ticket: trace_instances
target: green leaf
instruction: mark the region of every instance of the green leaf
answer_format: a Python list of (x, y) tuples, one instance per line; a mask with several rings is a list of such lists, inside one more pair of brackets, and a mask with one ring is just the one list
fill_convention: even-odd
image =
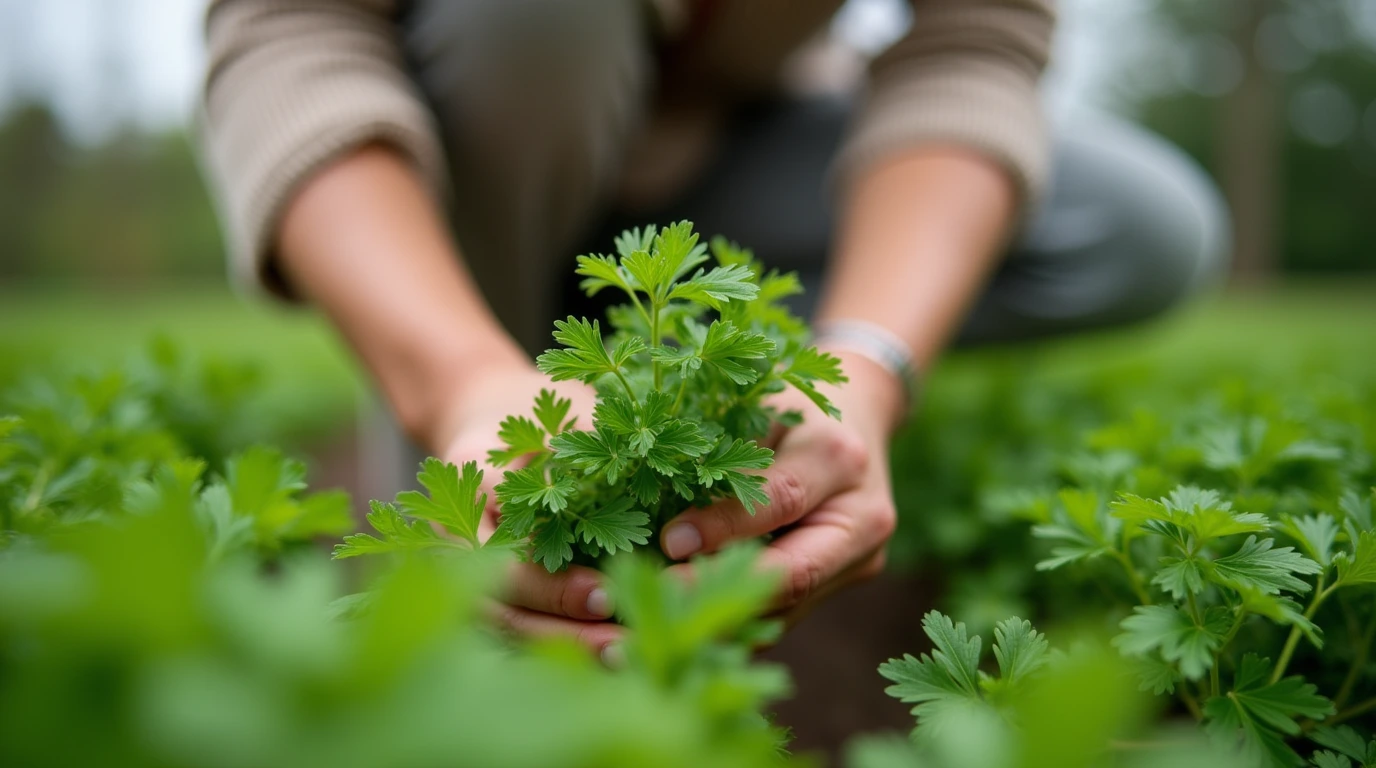
[(572, 477), (561, 475), (547, 479), (543, 468), (528, 467), (506, 472), (502, 481), (495, 489), (499, 501), (504, 505), (509, 503), (538, 506), (552, 512), (557, 513), (567, 508), (571, 499), (577, 491), (577, 483)]
[(593, 296), (605, 287), (617, 287), (632, 296), (633, 290), (629, 276), (619, 266), (615, 258), (604, 255), (593, 254), (577, 256), (576, 274), (586, 277), (580, 283), (580, 287), (589, 296)]
[(397, 504), (408, 515), (442, 525), (451, 532), (476, 545), (478, 541), (478, 529), (488, 496), (477, 491), (484, 475), (475, 462), (464, 462), (461, 475), (457, 466), (432, 457), (425, 460), (417, 479), (428, 493), (428, 497), (418, 491), (406, 491), (397, 495)]
[(1159, 569), (1152, 579), (1152, 583), (1171, 594), (1172, 598), (1178, 601), (1182, 601), (1193, 595), (1198, 595), (1204, 590), (1204, 576), (1201, 560), (1191, 556), (1186, 558), (1161, 557)]
[(288, 496), (305, 488), (305, 469), (301, 462), (287, 458), (277, 449), (264, 446), (253, 446), (226, 462), (225, 477), (235, 511), (240, 514), (255, 517), (263, 516), (269, 507), (283, 502)]
[(1150, 605), (1134, 607), (1134, 614), (1119, 623), (1124, 632), (1113, 639), (1113, 643), (1125, 655), (1138, 657), (1158, 650), (1164, 660), (1177, 664), (1183, 676), (1190, 679), (1198, 679), (1213, 665), (1213, 657), (1230, 625), (1231, 617), (1227, 609), (1215, 606), (1207, 610), (1202, 624), (1196, 624), (1188, 614), (1173, 606)]
[(532, 541), (532, 558), (545, 566), (548, 572), (553, 573), (564, 567), (573, 557), (572, 545), (576, 538), (567, 519), (559, 515), (555, 515), (544, 523), (536, 533)]
[(636, 403), (626, 397), (619, 395), (602, 396), (595, 407), (593, 416), (595, 424), (600, 427), (604, 426), (612, 431), (629, 436), (635, 434), (640, 427), (639, 418), (639, 410)]
[(609, 483), (615, 483), (627, 469), (633, 456), (621, 438), (601, 428), (593, 432), (569, 429), (552, 439), (550, 444), (558, 459), (569, 462), (582, 470), (587, 475), (602, 474)]
[(1334, 559), (1337, 566), (1337, 584), (1344, 586), (1376, 583), (1376, 531), (1368, 530), (1360, 533), (1351, 553), (1339, 553)]
[(1332, 563), (1333, 549), (1339, 529), (1337, 522), (1331, 515), (1321, 514), (1301, 517), (1287, 516), (1281, 527), (1284, 532), (1299, 543), (1308, 556), (1326, 568)]
[(1246, 612), (1266, 617), (1281, 625), (1298, 627), (1308, 640), (1317, 648), (1323, 648), (1322, 631), (1312, 622), (1304, 616), (1300, 605), (1290, 598), (1268, 594), (1252, 588), (1241, 588), (1237, 590), (1241, 599), (1240, 608)]
[(1274, 683), (1268, 682), (1272, 669), (1271, 661), (1248, 653), (1243, 658), (1237, 670), (1232, 688), (1226, 695), (1211, 698), (1205, 703), (1204, 712), (1210, 733), (1216, 737), (1233, 741), (1254, 754), (1267, 756), (1273, 763), (1281, 765), (1301, 765), (1304, 761), (1284, 742), (1284, 736), (1295, 736), (1301, 731), (1295, 717), (1304, 717), (1319, 720), (1335, 712), (1331, 702), (1317, 693), (1316, 687), (1298, 676), (1287, 677)]
[(394, 505), (372, 500), (367, 518), (368, 523), (382, 538), (363, 533), (345, 536), (342, 543), (336, 545), (333, 551), (333, 559), (340, 559), (368, 554), (400, 552), (410, 552), (440, 548), (460, 548), (464, 546), (460, 541), (440, 536), (427, 521), (412, 522), (403, 517)]
[(658, 347), (650, 351), (652, 359), (667, 365), (677, 366), (682, 376), (687, 376), (705, 365), (720, 372), (737, 385), (746, 385), (756, 382), (760, 372), (740, 361), (762, 359), (776, 352), (774, 342), (762, 334), (740, 330), (729, 321), (716, 320), (704, 330), (696, 323), (689, 326), (692, 337), (680, 348)]
[(599, 322), (569, 316), (565, 321), (555, 321), (554, 339), (567, 348), (550, 350), (537, 357), (537, 367), (556, 381), (574, 379), (590, 382), (605, 374), (618, 372), (619, 367), (606, 350), (602, 337)]
[(656, 256), (663, 260), (668, 275), (666, 282), (678, 279), (707, 260), (707, 248), (705, 244), (698, 244), (699, 236), (694, 230), (691, 222), (685, 220), (663, 227), (653, 241), (653, 250)]
[(543, 388), (535, 400), (534, 415), (547, 434), (555, 436), (572, 425), (572, 421), (565, 421), (572, 406), (571, 399), (558, 397), (555, 391)]
[(1372, 757), (1376, 757), (1376, 741), (1367, 742), (1355, 729), (1346, 725), (1337, 726), (1319, 726), (1310, 733), (1309, 738), (1319, 744), (1334, 750), (1361, 763), (1370, 762)]
[(919, 717), (932, 712), (933, 705), (980, 701), (978, 668), (981, 644), (980, 637), (967, 638), (965, 624), (953, 624), (949, 618), (934, 610), (923, 617), (924, 630), (935, 646), (930, 656), (924, 653), (919, 659), (907, 654), (902, 659), (891, 659), (879, 668), (880, 674), (894, 683), (885, 690), (888, 695), (901, 701), (914, 704), (912, 715)]
[(625, 496), (608, 505), (592, 509), (582, 514), (576, 526), (576, 532), (586, 544), (594, 542), (609, 554), (619, 550), (632, 551), (632, 544), (646, 545), (650, 531), (647, 527), (649, 520), (648, 513), (632, 509), (633, 501)]
[(1210, 580), (1221, 585), (1235, 588), (1252, 588), (1267, 594), (1277, 594), (1282, 591), (1302, 593), (1312, 589), (1308, 583), (1300, 579), (1297, 575), (1315, 575), (1323, 571), (1323, 567), (1289, 547), (1275, 549), (1273, 539), (1259, 539), (1252, 534), (1235, 553), (1214, 559), (1207, 571)]
[(638, 251), (649, 252), (653, 246), (657, 231), (653, 225), (643, 228), (632, 228), (624, 231), (618, 236), (614, 237), (614, 245), (619, 256), (623, 259)]
[(735, 300), (742, 301), (751, 301), (759, 294), (759, 288), (754, 281), (754, 275), (751, 269), (744, 265), (715, 266), (711, 271), (700, 270), (692, 277), (675, 285), (668, 295), (668, 299), (682, 299), (696, 302), (719, 310), (723, 302)]
[(666, 476), (674, 476), (680, 472), (680, 464), (687, 459), (695, 458), (710, 450), (711, 444), (701, 432), (700, 428), (694, 421), (676, 420), (664, 426), (657, 434), (654, 445), (644, 454), (645, 461), (659, 473)]
[(1042, 667), (1047, 661), (1048, 642), (1045, 636), (1034, 629), (1029, 621), (1013, 617), (999, 623), (994, 630), (995, 639), (993, 650), (999, 665), (1001, 678), (1010, 685), (1015, 685)]
[(488, 452), (489, 461), (494, 465), (500, 467), (505, 466), (529, 454), (545, 451), (544, 430), (532, 420), (521, 416), (508, 416), (499, 426), (498, 437), (506, 445), (506, 449), (493, 449)]
[(1345, 523), (1349, 523), (1358, 531), (1372, 530), (1373, 524), (1373, 505), (1376, 505), (1376, 488), (1372, 488), (1369, 496), (1364, 497), (1351, 489), (1345, 490), (1339, 498), (1339, 507), (1345, 519)]
[(1224, 501), (1216, 491), (1190, 486), (1179, 486), (1166, 498), (1160, 501), (1144, 499), (1131, 494), (1121, 494), (1120, 499), (1112, 505), (1113, 516), (1123, 520), (1134, 529), (1142, 529), (1161, 535), (1172, 535), (1176, 529), (1195, 536), (1200, 542), (1243, 533), (1258, 533), (1268, 531), (1271, 523), (1264, 514), (1233, 512), (1230, 502)]
[(704, 486), (710, 488), (717, 482), (726, 481), (749, 514), (754, 514), (755, 505), (768, 505), (768, 496), (761, 490), (766, 479), (761, 476), (744, 474), (742, 470), (768, 468), (773, 463), (773, 451), (762, 447), (753, 442), (737, 439), (728, 444), (724, 440), (712, 454), (703, 459), (696, 467), (697, 480)]

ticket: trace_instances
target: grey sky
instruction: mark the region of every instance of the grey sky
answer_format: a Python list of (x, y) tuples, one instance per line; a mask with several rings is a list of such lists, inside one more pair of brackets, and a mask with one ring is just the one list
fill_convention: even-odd
[[(202, 65), (201, 22), (204, 0), (0, 0), (0, 111), (24, 93), (36, 94), (55, 105), (69, 131), (78, 138), (95, 139), (119, 123), (129, 121), (154, 128), (183, 123), (193, 103)], [(1123, 45), (1141, 44), (1142, 9), (1150, 0), (1062, 0), (1062, 24), (1052, 82), (1057, 101), (1070, 104), (1095, 103), (1103, 100), (1105, 82)], [(841, 26), (852, 39), (875, 45), (895, 33), (895, 7), (901, 18), (901, 0), (853, 0)]]

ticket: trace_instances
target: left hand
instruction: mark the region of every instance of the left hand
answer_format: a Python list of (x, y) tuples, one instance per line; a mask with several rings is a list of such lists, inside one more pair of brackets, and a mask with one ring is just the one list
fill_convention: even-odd
[(850, 382), (823, 390), (841, 412), (841, 421), (830, 418), (794, 389), (779, 394), (772, 404), (783, 410), (797, 409), (805, 414), (802, 425), (781, 431), (769, 442), (776, 452), (774, 465), (763, 472), (770, 504), (750, 516), (734, 498), (705, 507), (689, 509), (670, 521), (661, 532), (660, 546), (671, 559), (682, 560), (693, 554), (716, 551), (730, 541), (757, 537), (783, 529), (761, 555), (761, 566), (782, 574), (782, 584), (772, 607), (791, 625), (822, 599), (845, 586), (877, 575), (884, 567), (886, 545), (896, 526), (896, 512), (890, 485), (888, 454), (890, 436), (903, 417), (905, 402), (902, 382), (874, 362), (849, 352), (835, 351)]

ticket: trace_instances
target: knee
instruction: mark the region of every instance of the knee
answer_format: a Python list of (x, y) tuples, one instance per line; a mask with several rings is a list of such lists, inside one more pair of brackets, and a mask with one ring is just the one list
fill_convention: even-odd
[(646, 49), (640, 4), (634, 0), (597, 0), (575, 3), (564, 0), (503, 0), (459, 3), (448, 0), (417, 1), (404, 25), (407, 57), (423, 90), (435, 106), (452, 142), (469, 143), (489, 152), (494, 146), (509, 145), (538, 153), (541, 143), (570, 131), (601, 127), (606, 120), (624, 120), (644, 81)]
[(1227, 207), (1215, 184), (1191, 158), (1166, 141), (1133, 126), (1111, 123), (1095, 127), (1093, 153), (1101, 167), (1096, 175), (1105, 180), (1098, 193), (1101, 203), (1115, 208), (1116, 233), (1112, 242), (1113, 257), (1119, 265), (1117, 320), (1123, 322), (1144, 319), (1163, 312), (1216, 281), (1226, 272), (1231, 250), (1231, 226)]

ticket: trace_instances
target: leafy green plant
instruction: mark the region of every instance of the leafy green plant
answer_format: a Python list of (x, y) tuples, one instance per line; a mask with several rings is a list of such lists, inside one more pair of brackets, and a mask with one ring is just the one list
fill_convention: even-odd
[[(1318, 749), (1309, 760), (1325, 765), (1365, 759), (1361, 731), (1352, 731), (1343, 752), (1332, 749), (1333, 733), (1370, 724), (1376, 696), (1370, 647), (1376, 636), (1376, 585), (1373, 579), (1373, 436), (1372, 371), (1357, 371), (1336, 385), (1318, 377), (1279, 385), (1205, 376), (1193, 383), (1172, 382), (1138, 372), (1009, 392), (988, 427), (990, 438), (1011, 434), (991, 455), (1023, 451), (1007, 464), (987, 464), (973, 489), (985, 523), (1004, 526), (979, 552), (1013, 574), (1013, 590), (1027, 590), (1027, 606), (1058, 621), (1094, 622), (1114, 631), (1113, 645), (1132, 665), (1143, 691), (1175, 702), (1170, 713), (1197, 721), (1217, 742), (1253, 765), (1301, 765), (1303, 751)], [(1035, 543), (1013, 537), (1015, 521), (1031, 521)], [(969, 599), (964, 604), (985, 607), (974, 615), (988, 617), (990, 598)], [(1026, 401), (1010, 417), (999, 410)]]
[[(689, 506), (735, 497), (749, 514), (768, 502), (759, 471), (772, 465), (772, 451), (758, 443), (775, 423), (798, 424), (799, 412), (779, 413), (766, 398), (792, 385), (833, 417), (839, 415), (815, 384), (844, 382), (837, 359), (806, 344), (806, 327), (780, 303), (801, 290), (796, 275), (763, 271), (749, 253), (717, 237), (708, 250), (686, 221), (666, 227), (629, 230), (615, 240), (617, 255), (580, 255), (577, 271), (589, 296), (608, 288), (622, 292), (629, 302), (608, 311), (609, 333), (604, 334), (600, 321), (571, 317), (555, 323), (554, 339), (562, 346), (538, 357), (537, 366), (555, 381), (578, 380), (595, 386), (598, 400), (589, 426), (582, 430), (570, 416), (571, 402), (545, 390), (535, 402), (532, 418), (515, 414), (502, 422), (499, 435), (505, 446), (489, 455), (496, 466), (523, 465), (506, 471), (495, 491), (503, 513), (494, 541), (502, 545), (530, 540), (530, 556), (551, 571), (648, 544), (665, 522)], [(369, 519), (380, 537), (353, 538), (338, 551), (339, 556), (451, 546), (404, 518), (442, 525), (457, 540), (477, 545), (473, 500), (480, 474), (475, 467), (463, 467), (464, 488), (455, 486), (456, 471), (428, 461), (420, 479), (431, 495), (402, 494), (394, 505), (375, 504)]]
[[(70, 409), (24, 406), (0, 420), (0, 500), (5, 503), (5, 546), (0, 547), (0, 764), (34, 766), (362, 766), (725, 766), (743, 768), (784, 764), (784, 733), (760, 714), (764, 705), (789, 689), (785, 671), (753, 661), (749, 647), (774, 631), (756, 620), (773, 591), (773, 579), (755, 572), (756, 550), (731, 549), (701, 563), (693, 586), (638, 558), (617, 562), (608, 579), (617, 610), (630, 629), (623, 666), (609, 671), (567, 640), (511, 645), (489, 627), (480, 603), (498, 588), (510, 547), (472, 548), (413, 523), (428, 539), (465, 550), (456, 558), (405, 556), (372, 562), (370, 589), (361, 597), (347, 593), (346, 570), (299, 542), (348, 527), (348, 499), (339, 493), (306, 494), (302, 465), (270, 447), (249, 447), (212, 469), (204, 457), (187, 454), (149, 410), (117, 404), (146, 403), (139, 387), (106, 376), (61, 380), (52, 389)], [(418, 516), (473, 536), (481, 509), (474, 464), (463, 471), (433, 460), (426, 465), (431, 495), (402, 495), (401, 503)], [(101, 471), (72, 469), (85, 458)], [(179, 400), (199, 397), (181, 388)]]

